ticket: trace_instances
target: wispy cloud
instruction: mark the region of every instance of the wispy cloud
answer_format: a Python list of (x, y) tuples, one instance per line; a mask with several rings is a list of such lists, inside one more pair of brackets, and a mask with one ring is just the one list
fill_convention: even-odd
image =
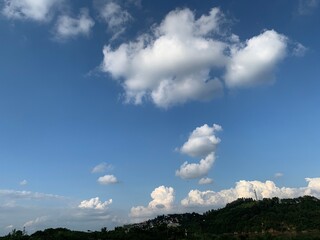
[(102, 163), (101, 163), (97, 165), (92, 169), (91, 173), (102, 173), (108, 170), (111, 170), (113, 168), (111, 164), (108, 164), (104, 162)]
[(89, 15), (88, 9), (84, 8), (82, 8), (78, 17), (71, 17), (67, 15), (60, 15), (55, 26), (54, 33), (54, 35), (55, 39), (63, 41), (68, 39), (77, 37), (78, 36), (88, 36), (90, 33), (91, 29), (94, 25), (95, 24), (93, 20)]
[(115, 39), (116, 38), (125, 31), (127, 23), (131, 20), (133, 19), (129, 12), (125, 10), (117, 3), (113, 1), (108, 2), (103, 4), (104, 5), (100, 4), (97, 6), (99, 13), (100, 18), (107, 24), (108, 30), (109, 32), (113, 33), (113, 36), (111, 40)]
[(317, 8), (319, 4), (319, 0), (299, 0), (298, 11), (299, 14), (302, 15), (309, 15), (313, 13), (316, 8)]
[(3, 8), (1, 13), (8, 18), (12, 19), (25, 20), (29, 20), (41, 22), (46, 22), (50, 20), (54, 12), (64, 0), (4, 0)]

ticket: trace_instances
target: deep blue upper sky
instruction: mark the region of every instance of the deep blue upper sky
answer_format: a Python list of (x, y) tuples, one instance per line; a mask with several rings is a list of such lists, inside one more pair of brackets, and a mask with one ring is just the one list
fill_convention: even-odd
[(0, 203), (0, 234), (5, 234), (13, 229), (26, 227), (28, 231), (59, 226), (85, 230), (112, 226), (174, 212), (203, 211), (220, 206), (239, 197), (252, 197), (254, 189), (260, 197), (291, 197), (307, 194), (320, 196), (319, 155), (320, 114), (318, 104), (320, 100), (319, 68), (320, 34), (317, 26), (320, 18), (318, 0), (249, 1), (245, 0), (187, 1), (116, 0), (112, 1), (28, 0), (2, 0), (0, 23)]

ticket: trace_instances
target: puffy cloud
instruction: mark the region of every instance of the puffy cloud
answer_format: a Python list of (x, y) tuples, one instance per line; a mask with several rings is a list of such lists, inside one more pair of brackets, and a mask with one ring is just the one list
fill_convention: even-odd
[(79, 16), (77, 18), (73, 18), (69, 16), (65, 15), (60, 16), (57, 21), (55, 28), (55, 38), (59, 40), (64, 40), (66, 39), (75, 37), (79, 35), (83, 35), (88, 36), (92, 27), (94, 26), (94, 22), (92, 18), (90, 17), (87, 9), (83, 8), (80, 12)]
[(176, 176), (178, 176), (184, 179), (192, 179), (202, 177), (208, 174), (209, 171), (212, 167), (215, 160), (215, 152), (217, 144), (219, 144), (221, 140), (215, 135), (217, 132), (222, 130), (222, 127), (216, 124), (211, 127), (206, 124), (196, 128), (190, 135), (187, 142), (186, 141), (180, 149), (180, 152), (188, 155), (194, 157), (203, 157), (199, 163), (192, 163), (184, 162), (176, 172)]
[(207, 178), (201, 178), (198, 183), (201, 185), (204, 185), (213, 183), (213, 180), (211, 178), (205, 177)]
[(232, 48), (231, 59), (227, 65), (227, 69), (225, 77), (226, 84), (230, 87), (239, 87), (248, 86), (266, 83), (274, 81), (274, 69), (277, 65), (286, 55), (287, 39), (284, 35), (280, 34), (273, 30), (267, 30), (259, 35), (247, 40), (245, 44), (240, 44)]
[(102, 6), (98, 6), (99, 14), (100, 16), (107, 25), (108, 26), (108, 30), (114, 33), (113, 39), (114, 38), (115, 38), (125, 31), (127, 22), (131, 20), (132, 16), (118, 4), (114, 2), (108, 2)]
[(137, 41), (122, 44), (116, 49), (112, 49), (110, 45), (103, 48), (104, 60), (102, 65), (103, 71), (108, 72), (122, 84), (126, 93), (126, 101), (138, 104), (142, 103), (143, 98), (150, 98), (157, 106), (166, 108), (172, 105), (180, 104), (192, 100), (208, 100), (215, 96), (221, 88), (221, 84), (217, 79), (210, 76), (210, 71), (223, 66), (227, 59), (223, 52), (227, 46), (222, 42), (209, 37), (212, 34), (218, 31), (217, 26), (222, 17), (220, 10), (214, 7), (208, 15), (203, 15), (199, 19), (195, 19), (193, 12), (188, 9), (178, 10), (169, 13), (161, 24), (155, 28), (152, 35), (144, 34), (139, 37)]
[(107, 171), (107, 170), (112, 168), (112, 166), (104, 162), (102, 163), (101, 163), (97, 165), (93, 168), (91, 172), (94, 173), (101, 173)]
[(104, 202), (100, 201), (99, 197), (95, 197), (97, 198), (92, 198), (88, 200), (85, 200), (80, 203), (78, 207), (84, 209), (88, 209), (103, 210), (107, 209), (110, 204), (112, 203), (112, 199), (108, 199), (110, 200)]
[(28, 20), (39, 21), (48, 21), (53, 13), (53, 10), (64, 0), (4, 0), (4, 6), (2, 10), (2, 12), (7, 18), (14, 19)]
[(154, 189), (154, 190), (151, 194), (152, 201), (145, 207), (143, 206), (132, 207), (131, 209), (130, 216), (134, 218), (144, 219), (147, 218), (161, 214), (169, 213), (172, 209), (175, 197), (174, 194), (174, 189), (171, 187), (159, 186), (159, 187)]
[(305, 178), (308, 183), (307, 187), (295, 188), (288, 188), (284, 187), (280, 188), (276, 186), (274, 182), (270, 181), (263, 182), (257, 181), (248, 181), (242, 180), (236, 183), (235, 187), (217, 192), (211, 191), (207, 191), (191, 190), (186, 198), (181, 201), (181, 204), (186, 207), (203, 207), (208, 206), (217, 208), (223, 206), (228, 203), (237, 199), (238, 198), (255, 198), (255, 191), (259, 199), (276, 197), (283, 198), (292, 198), (301, 196), (306, 195), (312, 195), (316, 197), (320, 197), (320, 178)]
[(137, 39), (113, 48), (109, 45), (103, 48), (104, 59), (102, 65), (102, 70), (107, 72), (123, 86), (125, 93), (125, 101), (140, 104), (145, 100), (151, 100), (156, 106), (165, 108), (190, 101), (205, 101), (219, 95), (223, 87), (222, 82), (225, 81), (227, 88), (250, 86), (274, 82), (274, 72), (277, 66), (286, 55), (288, 41), (287, 37), (272, 30), (267, 30), (258, 35), (251, 38), (244, 42), (240, 41), (238, 36), (223, 29), (223, 25), (226, 21), (224, 15), (218, 8), (214, 8), (206, 15), (202, 15), (197, 19), (191, 10), (186, 8), (170, 12), (159, 25), (152, 27), (152, 34), (141, 34)]
[(118, 183), (118, 182), (117, 178), (113, 175), (105, 175), (103, 176), (98, 178), (98, 182), (103, 185), (106, 185)]
[(221, 141), (217, 136), (216, 138), (215, 133), (222, 130), (222, 127), (216, 124), (215, 124), (211, 127), (209, 127), (206, 123), (204, 126), (198, 127), (191, 133), (187, 142), (183, 144), (183, 145), (180, 149), (181, 152), (190, 156), (195, 157), (203, 157), (214, 151), (215, 151), (216, 145)]
[(201, 159), (199, 163), (191, 163), (185, 162), (181, 165), (179, 170), (176, 171), (176, 176), (178, 176), (182, 178), (183, 179), (192, 179), (201, 177), (207, 175), (209, 171), (212, 167), (215, 160), (215, 156), (214, 153), (210, 153), (206, 158), (202, 159)]

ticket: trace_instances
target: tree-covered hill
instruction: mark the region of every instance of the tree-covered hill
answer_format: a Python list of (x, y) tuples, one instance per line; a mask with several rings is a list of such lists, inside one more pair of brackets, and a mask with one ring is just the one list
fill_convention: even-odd
[(196, 213), (176, 214), (158, 216), (157, 218), (141, 223), (122, 226), (110, 231), (104, 228), (100, 231), (92, 232), (85, 232), (73, 231), (62, 228), (39, 231), (29, 236), (23, 231), (15, 230), (1, 239), (5, 240), (10, 239), (41, 240), (82, 240), (131, 239), (129, 240), (137, 239), (141, 240), (148, 239), (243, 239), (320, 239), (320, 200), (314, 197), (307, 196), (291, 199), (283, 199), (275, 198), (256, 201), (252, 199), (240, 199), (228, 204), (224, 208), (216, 210), (211, 210), (201, 215)]

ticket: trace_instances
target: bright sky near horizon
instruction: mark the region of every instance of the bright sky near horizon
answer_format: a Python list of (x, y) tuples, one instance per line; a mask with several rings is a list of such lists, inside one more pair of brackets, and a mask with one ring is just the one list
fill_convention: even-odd
[(320, 197), (319, 148), (320, 97), (319, 68), (320, 34), (318, 26), (320, 22), (320, 0), (251, 1), (247, 0), (165, 0), (161, 1), (143, 0), (0, 0), (0, 235), (25, 227), (29, 233), (51, 227), (64, 227), (80, 230), (97, 230), (105, 226), (109, 228), (150, 218), (163, 214), (198, 211), (203, 212), (209, 209), (221, 207), (239, 197), (254, 197), (255, 190), (259, 198), (276, 196), (282, 198), (295, 197), (307, 194)]

